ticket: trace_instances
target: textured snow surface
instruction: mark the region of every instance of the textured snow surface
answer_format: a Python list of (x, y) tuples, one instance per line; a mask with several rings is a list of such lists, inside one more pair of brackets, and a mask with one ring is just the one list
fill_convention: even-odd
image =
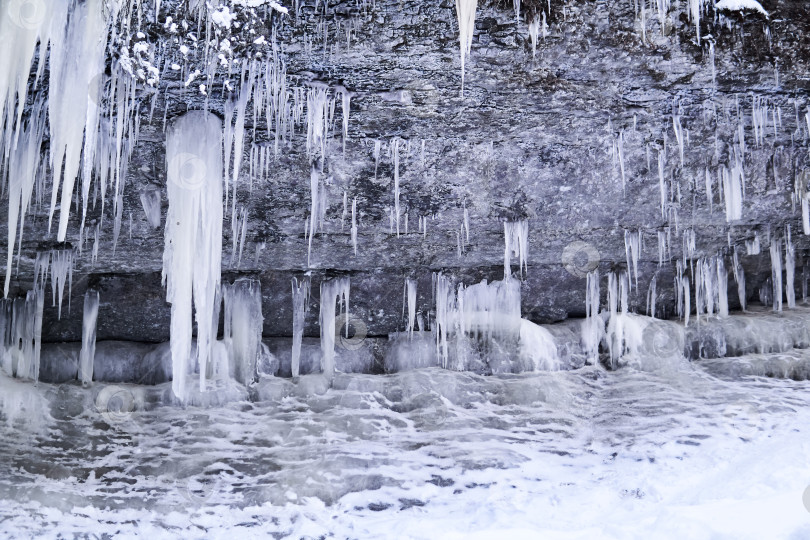
[[(252, 390), (258, 401), (226, 401), (240, 396), (226, 388), (209, 400), (210, 408), (172, 406), (170, 385), (153, 387), (119, 386), (38, 385), (2, 379), (3, 416), (14, 410), (15, 419), (0, 423), (0, 534), (5, 537), (100, 535), (201, 538), (305, 537), (372, 538), (422, 538), (809, 538), (810, 515), (802, 503), (802, 493), (810, 482), (810, 382), (748, 376), (714, 366), (712, 376), (697, 363), (675, 363), (651, 373), (628, 368), (609, 373), (594, 367), (565, 372), (486, 377), (432, 368), (385, 376), (336, 374), (331, 389), (323, 376), (303, 376), (296, 381), (265, 377)], [(757, 359), (723, 359), (724, 364), (756, 365)], [(794, 350), (791, 361), (808, 361)], [(26, 421), (27, 410), (40, 422)]]
[(759, 2), (755, 0), (721, 0), (715, 4), (715, 9), (722, 11), (735, 11), (750, 10), (759, 12), (767, 18), (769, 15)]

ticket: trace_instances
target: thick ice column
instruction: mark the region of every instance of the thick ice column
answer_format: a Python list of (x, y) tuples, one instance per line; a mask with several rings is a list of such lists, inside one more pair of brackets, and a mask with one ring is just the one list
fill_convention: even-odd
[(231, 363), (230, 369), (234, 379), (241, 383), (246, 385), (254, 381), (256, 376), (256, 365), (261, 346), (263, 319), (261, 301), (261, 285), (258, 280), (249, 278), (242, 278), (235, 281), (233, 285), (225, 285), (223, 289), (225, 306), (224, 327), (224, 335), (229, 346)]
[(82, 335), (82, 347), (80, 352), (79, 365), (79, 378), (82, 384), (85, 385), (92, 383), (96, 342), (97, 326), (97, 318), (99, 306), (99, 292), (89, 288), (85, 294), (84, 303)]
[(309, 309), (310, 278), (306, 277), (299, 283), (296, 278), (292, 278), (293, 318), (293, 337), (291, 359), (291, 368), (293, 377), (298, 377), (300, 373), (300, 359), (303, 333), (306, 314)]
[[(350, 281), (349, 277), (342, 277), (321, 282), (320, 290), (320, 308), (319, 321), (321, 336), (321, 348), (322, 356), (321, 360), (322, 372), (329, 377), (333, 376), (335, 369), (335, 332), (336, 302), (342, 300), (342, 304), (345, 306), (346, 320), (349, 321), (349, 303)], [(348, 332), (348, 323), (346, 327)]]
[(185, 381), (189, 370), (192, 338), (192, 299), (197, 323), (197, 348), (201, 389), (204, 390), (206, 369), (215, 336), (212, 322), (221, 275), (223, 197), (222, 122), (216, 115), (200, 111), (191, 111), (179, 118), (169, 127), (167, 135), (168, 201), (163, 261), (163, 280), (167, 287), (167, 301), (172, 304), (170, 334), (173, 374), (173, 393), (180, 399), (185, 395)]

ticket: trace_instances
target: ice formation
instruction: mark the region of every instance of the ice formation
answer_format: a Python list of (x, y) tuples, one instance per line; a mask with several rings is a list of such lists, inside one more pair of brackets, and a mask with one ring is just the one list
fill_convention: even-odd
[(192, 300), (197, 331), (197, 363), (199, 367), (200, 390), (205, 391), (206, 366), (211, 356), (216, 334), (213, 318), (220, 284), (222, 249), (223, 192), (222, 123), (214, 114), (197, 111), (190, 111), (176, 120), (169, 128), (167, 134), (168, 205), (163, 258), (163, 281), (167, 288), (167, 300), (171, 305), (171, 325), (170, 329), (173, 376), (172, 387), (176, 397), (184, 400), (186, 393), (186, 379), (191, 366), (192, 324)]
[(416, 304), (417, 282), (413, 279), (406, 279), (405, 284), (405, 292), (407, 299), (407, 324), (406, 329), (409, 335), (412, 336), (414, 329), (416, 317)]
[(19, 297), (12, 300), (6, 299), (0, 300), (0, 335), (3, 339), (2, 356), (2, 369), (8, 376), (37, 381), (39, 377), (40, 363), (42, 319), (44, 306), (44, 279), (23, 297)]
[(61, 319), (62, 307), (65, 285), (68, 284), (68, 300), (70, 303), (74, 260), (74, 255), (73, 250), (52, 250), (50, 253), (50, 264), (52, 297), (53, 305), (58, 307), (58, 318)]
[(790, 310), (796, 307), (795, 290), (795, 248), (791, 236), (790, 225), (787, 225), (785, 240), (785, 293), (787, 306)]
[(504, 237), (505, 241), (504, 262), (504, 280), (508, 279), (512, 277), (511, 264), (511, 260), (513, 256), (517, 256), (519, 261), (519, 272), (522, 278), (524, 271), (528, 272), (527, 262), (528, 256), (528, 222), (524, 220), (516, 222), (504, 222)]
[[(321, 345), (321, 369), (326, 376), (331, 378), (335, 374), (336, 305), (340, 303), (340, 309), (336, 312), (345, 314), (345, 320), (349, 321), (349, 307), (350, 279), (346, 276), (322, 281), (320, 288), (320, 309), (319, 318)], [(347, 323), (346, 333), (349, 329)]]
[(224, 305), (224, 340), (229, 350), (231, 376), (240, 383), (247, 385), (253, 382), (257, 375), (257, 362), (261, 349), (261, 342), (263, 323), (261, 285), (258, 280), (250, 278), (239, 278), (232, 284), (226, 284), (222, 285)]
[(141, 192), (140, 198), (147, 220), (151, 228), (159, 228), (161, 221), (161, 194), (159, 189), (153, 188)]
[(85, 293), (83, 311), (82, 338), (82, 344), (79, 357), (79, 374), (78, 378), (83, 385), (91, 384), (93, 378), (93, 372), (96, 346), (97, 324), (97, 320), (99, 308), (99, 292), (89, 288)]
[(310, 208), (310, 213), (307, 237), (307, 266), (310, 266), (312, 243), (313, 238), (316, 232), (322, 229), (326, 210), (326, 194), (322, 182), (321, 177), (315, 165), (313, 163), (310, 173), (310, 191), (311, 195)]
[(461, 94), (463, 97), (465, 76), (465, 62), (471, 51), (471, 48), (475, 25), (475, 20), (478, 0), (456, 0), (456, 9), (459, 31), (460, 54), (461, 68)]
[(783, 274), (782, 269), (781, 238), (777, 237), (772, 237), (770, 247), (770, 254), (772, 273), (772, 292), (773, 310), (781, 312), (783, 307), (782, 278)]
[(309, 310), (310, 278), (306, 277), (299, 282), (296, 278), (292, 278), (292, 291), (293, 313), (292, 336), (291, 369), (293, 377), (298, 377), (300, 372), (300, 362), (302, 341), (306, 314)]
[(581, 342), (583, 349), (586, 353), (587, 361), (592, 364), (597, 364), (599, 359), (599, 345), (603, 338), (605, 329), (603, 319), (599, 316), (600, 310), (600, 278), (598, 268), (586, 274), (586, 302), (585, 300), (586, 316), (582, 321), (581, 332)]
[(630, 272), (632, 267), (636, 287), (638, 287), (638, 263), (641, 250), (642, 240), (641, 231), (639, 230), (634, 233), (628, 230), (625, 230), (624, 241), (625, 239), (625, 252), (627, 263), (627, 271)]

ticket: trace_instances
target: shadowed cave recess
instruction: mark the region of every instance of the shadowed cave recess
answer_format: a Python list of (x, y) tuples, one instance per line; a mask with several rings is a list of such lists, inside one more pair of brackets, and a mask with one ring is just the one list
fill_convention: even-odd
[[(0, 416), (10, 433), (0, 491), (0, 525), (22, 536), (55, 530), (44, 521), (24, 525), (41, 507), (71, 515), (61, 532), (127, 534), (126, 508), (162, 509), (166, 522), (149, 518), (156, 534), (193, 530), (204, 536), (242, 527), (277, 536), (386, 537), (371, 517), (412, 512), (465, 514), (465, 504), (493, 509), (492, 520), (464, 524), (472, 530), (541, 532), (546, 525), (509, 518), (554, 495), (531, 482), (583, 487), (595, 506), (633, 499), (673, 531), (735, 537), (810, 534), (798, 494), (777, 535), (754, 521), (736, 535), (734, 518), (712, 525), (698, 516), (716, 514), (712, 496), (688, 503), (702, 510), (688, 518), (659, 504), (683, 502), (665, 489), (666, 474), (653, 486), (633, 463), (686, 459), (692, 469), (666, 469), (673, 478), (693, 478), (718, 455), (750, 448), (764, 437), (785, 442), (782, 459), (798, 459), (795, 485), (781, 479), (767, 505), (810, 479), (790, 426), (807, 419), (810, 371), (810, 243), (810, 6), (798, 0), (642, 0), (614, 2), (571, 0), (349, 0), (0, 0), (0, 167), (5, 278), (0, 310)], [(218, 429), (234, 448), (187, 465), (161, 454), (157, 433), (179, 441), (218, 437)], [(632, 452), (611, 465), (631, 480), (600, 489), (589, 484), (619, 447)], [(519, 502), (486, 471), (521, 471)], [(627, 537), (628, 509), (602, 530), (605, 537)], [(104, 526), (74, 511), (83, 504), (110, 514)], [(54, 459), (48, 440), (71, 448), (57, 466), (36, 464)], [(571, 497), (560, 495), (561, 507), (550, 514), (565, 530)], [(115, 437), (156, 460), (149, 471)], [(269, 520), (247, 515), (268, 505), (286, 509)], [(462, 440), (487, 450), (463, 464)], [(430, 527), (411, 524), (402, 535), (429, 536)], [(408, 467), (432, 471), (422, 481), (409, 478)], [(422, 446), (434, 448), (418, 459), (402, 457)], [(91, 484), (100, 483), (118, 496), (116, 504)], [(751, 482), (772, 477), (771, 470), (755, 469)], [(233, 523), (207, 509), (233, 509)], [(37, 448), (34, 459), (18, 454), (27, 443)], [(641, 405), (657, 397), (664, 403), (654, 411)], [(564, 471), (571, 464), (579, 471), (568, 485)], [(538, 464), (553, 453), (550, 474)], [(381, 459), (392, 469), (368, 472)]]

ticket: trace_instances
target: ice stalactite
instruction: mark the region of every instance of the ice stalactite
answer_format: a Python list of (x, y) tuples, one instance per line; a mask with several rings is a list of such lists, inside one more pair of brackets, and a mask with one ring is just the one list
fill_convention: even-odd
[[(496, 347), (502, 348), (508, 343), (515, 347), (514, 355), (526, 370), (559, 370), (560, 362), (557, 347), (549, 331), (521, 317), (520, 281), (508, 279), (489, 283), (485, 280), (465, 288), (462, 283), (455, 288), (452, 280), (439, 273), (434, 275), (434, 291), (436, 302), (436, 320), (435, 333), (438, 358), (442, 367), (460, 370), (467, 369), (469, 356), (472, 350), (477, 347), (486, 350)], [(449, 345), (451, 339), (453, 344), (452, 355)]]
[(413, 279), (406, 279), (405, 284), (405, 290), (407, 301), (407, 312), (408, 316), (406, 329), (409, 335), (412, 336), (414, 329), (416, 314), (417, 282)]
[(709, 208), (710, 214), (713, 213), (713, 188), (712, 190), (713, 181), (712, 176), (708, 168), (706, 167), (704, 176), (706, 196), (707, 200), (707, 205)]
[(262, 308), (261, 285), (259, 280), (250, 278), (239, 278), (232, 285), (226, 284), (222, 286), (225, 309), (224, 316), (224, 338), (229, 351), (231, 377), (245, 386), (251, 383), (255, 380), (257, 373), (257, 360), (261, 351), (261, 342), (263, 321)]
[(460, 54), (461, 68), (461, 78), (462, 82), (461, 89), (462, 98), (464, 93), (465, 71), (466, 58), (470, 55), (471, 47), (475, 26), (475, 20), (478, 0), (456, 0), (456, 8), (459, 31)]
[(587, 355), (587, 362), (593, 365), (597, 363), (599, 359), (599, 344), (604, 335), (604, 323), (602, 319), (599, 315), (600, 307), (600, 278), (598, 268), (586, 274), (586, 299), (585, 303), (586, 313), (586, 318), (583, 320), (581, 330), (581, 344)]
[(742, 166), (738, 161), (730, 170), (723, 167), (721, 170), (722, 181), (725, 198), (726, 222), (742, 219), (742, 203), (744, 191), (743, 187), (744, 181)]
[(392, 139), (389, 149), (390, 156), (392, 159), (394, 170), (394, 216), (396, 224), (396, 235), (400, 236), (400, 218), (401, 214), (400, 199), (401, 192), (400, 189), (400, 147), (401, 139), (397, 138)]
[(704, 0), (688, 0), (688, 4), (689, 12), (688, 10), (689, 20), (695, 25), (696, 37), (696, 41), (699, 45), (701, 39), (700, 30), (700, 21), (701, 15), (703, 11), (703, 4)]
[(795, 285), (794, 281), (795, 277), (795, 248), (792, 241), (790, 225), (787, 226), (785, 241), (785, 291), (787, 304), (788, 308), (796, 308), (795, 291)]
[(773, 293), (772, 298), (774, 311), (781, 312), (783, 307), (782, 277), (781, 238), (775, 236), (771, 238), (770, 250), (771, 274)]
[(352, 202), (352, 223), (350, 231), (350, 235), (355, 257), (357, 255), (358, 243), (358, 231), (356, 218), (356, 214), (357, 198), (355, 197)]
[(610, 355), (611, 367), (615, 370), (618, 366), (618, 362), (624, 351), (624, 329), (625, 317), (628, 312), (628, 300), (629, 278), (625, 271), (608, 273), (608, 303), (609, 315), (606, 333), (606, 339)]
[(8, 166), (8, 202), (7, 244), (8, 248), (4, 292), (4, 297), (8, 297), (15, 244), (19, 232), (19, 241), (21, 246), (26, 213), (31, 202), (34, 186), (38, 178), (42, 176), (44, 171), (40, 165), (40, 153), (45, 127), (45, 110), (42, 102), (38, 101), (18, 139), (16, 148), (12, 151)]
[(197, 327), (197, 351), (201, 391), (205, 390), (206, 367), (210, 358), (216, 334), (212, 321), (221, 279), (223, 196), (222, 122), (216, 115), (199, 111), (191, 111), (177, 119), (168, 129), (166, 146), (168, 171), (168, 204), (163, 259), (163, 281), (167, 288), (167, 300), (171, 305), (170, 339), (173, 373), (172, 388), (175, 396), (182, 400), (186, 397), (186, 378), (191, 365), (192, 325), (192, 299)]
[(749, 240), (745, 241), (747, 255), (759, 255), (761, 252), (761, 242), (760, 237), (758, 232), (756, 232), (754, 238)]
[(381, 153), (381, 140), (375, 140), (373, 150), (373, 157), (375, 161), (375, 171), (374, 178), (377, 178), (378, 169)]
[(656, 310), (656, 292), (656, 276), (653, 277), (649, 285), (647, 297), (647, 315), (651, 317), (655, 318)]
[(640, 230), (639, 230), (634, 233), (626, 229), (624, 234), (627, 266), (628, 275), (632, 268), (636, 287), (638, 287), (638, 263), (641, 250), (642, 234)]
[(673, 127), (676, 139), (678, 145), (681, 168), (684, 166), (684, 143), (685, 145), (683, 130), (680, 119), (680, 115), (674, 114), (672, 118), (673, 122)]
[(70, 304), (70, 300), (72, 285), (74, 254), (72, 250), (69, 249), (65, 250), (52, 250), (50, 260), (51, 281), (52, 291), (53, 306), (58, 306), (58, 318), (61, 319), (62, 303), (64, 296), (64, 290), (66, 283), (68, 286), (68, 305)]
[(33, 289), (27, 292), (25, 298), (19, 297), (12, 300), (8, 299), (0, 300), (0, 339), (2, 339), (2, 369), (9, 376), (37, 381), (39, 377), (40, 362), (42, 318), (44, 306), (44, 279), (37, 288), (36, 284)]
[(293, 323), (293, 333), (291, 359), (291, 368), (293, 377), (298, 377), (300, 373), (300, 362), (302, 341), (306, 314), (309, 310), (310, 282), (310, 277), (305, 277), (299, 282), (296, 278), (292, 278)]
[[(322, 371), (329, 379), (335, 374), (336, 303), (341, 303), (341, 310), (337, 313), (345, 313), (345, 320), (349, 322), (349, 309), (350, 277), (340, 277), (322, 281), (320, 287), (320, 309), (319, 318), (321, 345), (321, 365)], [(348, 333), (348, 323), (345, 329)]]
[(504, 222), (504, 237), (505, 241), (504, 262), (504, 280), (511, 278), (511, 260), (512, 256), (517, 256), (519, 261), (519, 272), (522, 280), (524, 270), (528, 272), (527, 262), (528, 256), (528, 222), (525, 220), (514, 222)]
[(670, 260), (667, 250), (668, 243), (667, 240), (667, 235), (665, 231), (657, 231), (658, 247), (658, 251), (659, 261), (658, 266), (662, 267), (665, 261), (669, 262)]
[(313, 238), (316, 232), (322, 230), (326, 209), (326, 193), (316, 166), (313, 162), (311, 169), (310, 180), (311, 200), (307, 242), (308, 242), (307, 259), (307, 266), (310, 267), (312, 243)]
[(733, 273), (735, 281), (737, 285), (739, 303), (743, 312), (746, 310), (746, 294), (745, 275), (739, 257), (737, 250), (735, 245), (733, 256)]
[(231, 225), (232, 241), (232, 250), (230, 264), (231, 267), (240, 268), (247, 230), (248, 221), (247, 210), (245, 207), (240, 207), (239, 211), (233, 216)]
[[(51, 168), (54, 173), (49, 221), (49, 228), (55, 212), (58, 191), (61, 184), (61, 203), (57, 241), (65, 242), (74, 183), (79, 173), (83, 142), (88, 141), (84, 146), (85, 159), (89, 164), (93, 161), (99, 113), (100, 83), (97, 74), (105, 72), (105, 51), (112, 18), (108, 22), (102, 0), (89, 0), (85, 2), (73, 2), (68, 10), (67, 24), (63, 26), (64, 18), (60, 19), (51, 41), (49, 64), (50, 68), (49, 87), (49, 114), (51, 138)], [(90, 177), (86, 173), (82, 193), (89, 193)], [(54, 17), (65, 17), (55, 12)], [(88, 201), (84, 198), (85, 209)]]
[(159, 189), (155, 188), (151, 188), (140, 192), (140, 200), (148, 222), (151, 228), (155, 229), (159, 227), (161, 222), (161, 193)]
[(334, 111), (334, 98), (328, 97), (328, 88), (320, 85), (310, 88), (307, 92), (307, 138), (306, 149), (311, 159), (319, 157), (322, 170), (327, 152), (327, 139), (330, 122), (330, 111)]
[(658, 157), (659, 188), (660, 190), (660, 206), (662, 219), (667, 214), (665, 213), (667, 198), (666, 193), (665, 170), (665, 153), (663, 150), (659, 150)]
[(100, 297), (98, 291), (89, 288), (84, 295), (82, 334), (82, 344), (79, 357), (79, 379), (83, 385), (87, 385), (91, 383), (93, 378), (95, 351), (96, 347), (97, 325), (97, 321)]
[(540, 27), (540, 18), (536, 13), (535, 15), (529, 24), (528, 29), (532, 47), (532, 58), (534, 59), (536, 55), (536, 50)]
[(719, 316), (726, 317), (729, 315), (728, 292), (728, 273), (725, 267), (724, 259), (722, 255), (717, 255), (716, 259), (717, 279), (718, 310), (717, 312)]
[(350, 111), (350, 103), (352, 95), (346, 88), (341, 86), (337, 88), (341, 95), (342, 119), (342, 138), (343, 152), (345, 155), (346, 148), (346, 144), (348, 137), (348, 131)]

